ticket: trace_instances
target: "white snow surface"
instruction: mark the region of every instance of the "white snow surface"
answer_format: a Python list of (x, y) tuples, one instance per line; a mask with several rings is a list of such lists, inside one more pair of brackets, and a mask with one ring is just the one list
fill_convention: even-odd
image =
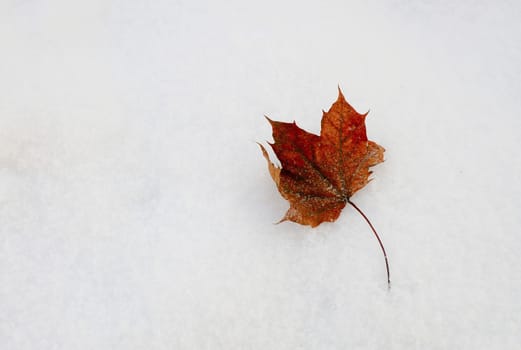
[[(519, 349), (521, 342), (521, 21), (520, 1), (267, 1), (2, 0), (0, 12), (0, 349), (388, 349)], [(352, 207), (346, 207), (337, 221), (313, 229), (293, 223), (276, 224), (289, 206), (275, 188), (256, 142), (271, 141), (271, 130), (263, 115), (297, 124), (318, 134), (322, 113), (336, 100), (338, 84), (357, 111), (367, 112), (368, 137), (386, 148), (385, 162), (373, 168), (373, 181), (351, 199), (369, 216), (383, 239), (390, 259), (392, 289), (387, 291), (383, 256), (368, 226)]]

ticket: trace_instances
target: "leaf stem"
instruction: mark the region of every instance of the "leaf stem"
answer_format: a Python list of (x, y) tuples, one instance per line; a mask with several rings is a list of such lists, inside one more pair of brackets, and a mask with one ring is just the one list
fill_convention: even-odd
[(347, 201), (351, 206), (357, 210), (366, 221), (372, 230), (374, 234), (378, 241), (384, 256), (385, 260), (386, 269), (387, 275), (388, 288), (390, 289), (391, 285), (390, 278), (390, 272), (388, 260), (386, 252), (383, 244), (377, 232), (372, 224), (365, 214), (351, 201), (348, 198)]

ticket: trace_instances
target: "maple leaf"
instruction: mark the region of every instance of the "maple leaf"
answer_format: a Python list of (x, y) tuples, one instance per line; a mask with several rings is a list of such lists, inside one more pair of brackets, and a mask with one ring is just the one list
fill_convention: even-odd
[(266, 150), (260, 145), (265, 158), (268, 162), (269, 171), (282, 196), (289, 201), (290, 207), (281, 221), (289, 220), (301, 224), (315, 227), (325, 221), (334, 222), (353, 194), (370, 182), (369, 176), (371, 172), (368, 168), (383, 161), (384, 148), (367, 139), (365, 124), (366, 114), (359, 114), (347, 102), (339, 88), (339, 96), (328, 112), (323, 112), (320, 136), (305, 131), (293, 123), (278, 122), (267, 118), (272, 126), (275, 143), (271, 145), (282, 166), (278, 168), (272, 163)]
[(384, 148), (367, 139), (365, 123), (366, 114), (359, 114), (345, 99), (339, 87), (338, 99), (327, 112), (323, 112), (320, 136), (308, 132), (297, 126), (295, 122), (291, 123), (274, 121), (266, 117), (272, 126), (274, 143), (269, 143), (281, 164), (280, 168), (272, 163), (265, 148), (259, 144), (268, 164), (269, 171), (281, 195), (290, 202), (290, 207), (280, 222), (288, 220), (301, 224), (315, 227), (322, 223), (335, 221), (347, 203), (354, 207), (366, 220), (377, 237), (385, 257), (389, 283), (389, 272), (386, 254), (380, 239), (366, 215), (349, 199), (370, 181), (371, 172), (369, 168), (383, 161)]

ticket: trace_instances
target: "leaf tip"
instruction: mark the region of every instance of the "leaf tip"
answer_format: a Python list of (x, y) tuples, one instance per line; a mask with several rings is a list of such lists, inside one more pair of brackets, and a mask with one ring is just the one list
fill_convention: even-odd
[(274, 225), (277, 225), (288, 220), (285, 216), (284, 217), (279, 220), (279, 221), (274, 223)]
[(256, 142), (259, 146), (265, 159), (269, 162), (270, 162), (269, 156), (265, 148), (261, 143), (257, 142)]
[[(277, 187), (279, 186), (280, 178), (280, 173), (281, 169), (274, 165), (271, 161), (269, 155), (267, 151), (263, 145), (257, 142), (261, 149), (263, 156), (266, 160), (268, 165), (269, 172), (274, 182), (276, 183)], [(268, 144), (273, 147), (273, 145), (269, 143)]]
[(338, 100), (345, 100), (345, 98), (340, 87), (340, 85), (337, 86), (338, 90)]

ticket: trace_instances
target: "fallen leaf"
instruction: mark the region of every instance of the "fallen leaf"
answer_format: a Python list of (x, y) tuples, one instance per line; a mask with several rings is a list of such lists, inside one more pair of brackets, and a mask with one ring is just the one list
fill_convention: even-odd
[(264, 147), (260, 145), (264, 156), (268, 163), (269, 171), (281, 195), (290, 202), (290, 207), (280, 222), (288, 220), (301, 224), (315, 227), (322, 223), (335, 221), (351, 197), (355, 193), (368, 183), (371, 172), (369, 168), (383, 161), (384, 148), (366, 138), (365, 114), (359, 114), (345, 99), (339, 87), (338, 99), (327, 112), (323, 112), (320, 136), (308, 132), (297, 126), (295, 122), (291, 123), (274, 121), (266, 117), (272, 126), (274, 142), (271, 146), (281, 164), (281, 168), (274, 165)]
[(359, 114), (345, 99), (339, 87), (338, 99), (327, 112), (323, 112), (320, 136), (308, 132), (297, 126), (295, 122), (289, 123), (274, 121), (266, 117), (272, 126), (274, 142), (271, 146), (281, 164), (280, 168), (272, 163), (265, 148), (259, 144), (263, 154), (268, 163), (269, 172), (282, 196), (290, 202), (290, 207), (280, 222), (288, 220), (301, 224), (315, 227), (326, 221), (335, 221), (347, 203), (357, 210), (369, 225), (380, 245), (385, 261), (388, 287), (390, 288), (390, 271), (386, 252), (383, 243), (369, 219), (350, 199), (352, 195), (362, 188), (370, 181), (369, 177), (372, 173), (369, 168), (383, 161), (384, 148), (367, 139), (365, 123), (366, 114)]

